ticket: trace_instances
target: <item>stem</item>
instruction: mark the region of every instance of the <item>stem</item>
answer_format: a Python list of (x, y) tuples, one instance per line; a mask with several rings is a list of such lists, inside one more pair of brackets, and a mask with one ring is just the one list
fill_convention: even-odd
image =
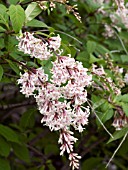
[(54, 31), (60, 33), (64, 34), (73, 39), (82, 45), (84, 44), (76, 38), (72, 36), (71, 35), (64, 32), (62, 31), (56, 30)]
[(125, 140), (128, 134), (128, 133), (127, 131), (121, 142), (117, 148), (114, 152), (108, 163), (107, 162), (106, 168), (107, 168), (114, 157), (117, 152), (118, 151)]
[(119, 40), (126, 54), (128, 55), (128, 52), (122, 40), (116, 31), (115, 32), (115, 33)]
[(106, 132), (112, 137), (110, 138), (115, 138), (113, 136), (107, 129), (99, 117), (94, 110), (89, 102), (87, 101), (88, 104), (92, 110), (98, 120), (103, 127)]

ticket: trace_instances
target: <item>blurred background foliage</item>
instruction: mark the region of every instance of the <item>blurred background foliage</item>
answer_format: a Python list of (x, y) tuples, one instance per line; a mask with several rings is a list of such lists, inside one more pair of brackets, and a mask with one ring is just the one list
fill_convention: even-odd
[[(17, 79), (19, 78), (20, 72), (18, 61), (26, 63), (28, 67), (36, 67), (43, 66), (48, 75), (51, 67), (51, 61), (54, 57), (47, 61), (40, 61), (37, 59), (33, 59), (18, 51), (16, 46), (18, 43), (16, 36), (22, 27), (22, 32), (29, 31), (39, 31), (46, 34), (60, 34), (62, 41), (63, 55), (72, 54), (70, 55), (80, 62), (91, 71), (92, 64), (96, 64), (98, 67), (103, 66), (107, 74), (113, 81), (117, 87), (120, 87), (117, 80), (118, 75), (109, 67), (109, 62), (111, 61), (114, 69), (117, 66), (124, 69), (122, 76), (122, 80), (128, 69), (128, 33), (127, 28), (120, 22), (114, 24), (121, 28), (120, 33), (113, 25), (112, 29), (114, 33), (112, 37), (104, 36), (105, 32), (105, 24), (111, 25), (112, 21), (110, 17), (117, 7), (111, 0), (109, 3), (104, 3), (104, 11), (108, 14), (104, 16), (102, 12), (98, 12), (101, 6), (102, 5), (92, 0), (69, 0), (70, 5), (78, 4), (78, 9), (82, 22), (79, 22), (72, 13), (67, 14), (65, 4), (61, 4), (55, 1), (56, 7), (52, 10), (48, 7), (46, 10), (42, 11), (40, 7), (36, 5), (31, 7), (35, 8), (26, 20), (24, 11), (32, 1), (26, 0), (1, 0), (0, 3), (0, 170), (66, 170), (70, 169), (66, 155), (62, 157), (59, 154), (59, 147), (57, 142), (59, 135), (57, 132), (51, 132), (48, 128), (43, 126), (40, 122), (42, 117), (37, 109), (35, 100), (32, 98), (26, 98), (19, 92), (20, 90), (17, 84)], [(128, 86), (126, 85), (121, 88), (121, 95), (117, 96), (109, 86), (109, 91), (92, 87), (88, 88), (88, 99), (91, 100), (92, 110), (89, 120), (89, 123), (83, 134), (74, 133), (79, 139), (75, 146), (75, 149), (82, 157), (80, 164), (80, 170), (105, 170), (105, 166), (127, 132), (128, 128), (127, 126), (123, 128), (119, 131), (115, 131), (115, 129), (112, 125), (115, 113), (119, 111), (119, 107), (128, 117)], [(106, 169), (111, 170), (128, 170), (128, 137), (125, 140), (112, 161)], [(115, 136), (112, 140), (96, 117), (96, 113), (109, 131)], [(102, 88), (103, 79), (94, 75), (93, 80), (96, 83)], [(108, 54), (108, 59), (105, 55)]]

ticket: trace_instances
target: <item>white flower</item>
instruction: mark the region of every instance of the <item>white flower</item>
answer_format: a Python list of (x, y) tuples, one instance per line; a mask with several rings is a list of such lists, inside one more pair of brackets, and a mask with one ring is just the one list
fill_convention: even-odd
[(60, 151), (61, 149), (60, 155), (63, 155), (66, 150), (67, 153), (71, 153), (73, 150), (73, 145), (78, 139), (71, 135), (73, 135), (73, 132), (68, 130), (69, 129), (65, 128), (61, 130), (60, 136), (58, 142), (59, 143), (61, 144)]
[(70, 166), (72, 166), (72, 170), (77, 169), (79, 169), (79, 159), (81, 159), (81, 155), (80, 157), (77, 153), (71, 153), (69, 154)]
[(128, 86), (128, 73), (126, 73), (124, 77), (124, 81)]
[[(60, 155), (63, 155), (65, 151), (69, 154), (70, 166), (72, 166), (72, 169), (76, 168), (77, 170), (79, 167), (79, 162), (80, 156), (73, 152), (73, 146), (77, 139), (73, 136), (73, 132), (69, 130), (71, 126), (80, 132), (82, 132), (86, 124), (88, 124), (89, 111), (88, 107), (83, 109), (82, 105), (87, 101), (87, 90), (84, 88), (90, 85), (92, 80), (92, 76), (87, 74), (88, 69), (84, 68), (81, 62), (76, 62), (74, 58), (72, 58), (65, 56), (61, 56), (53, 63), (53, 67), (51, 70), (52, 74), (52, 78), (49, 80), (47, 75), (42, 68), (35, 69), (31, 69), (27, 72), (21, 75), (20, 79), (18, 80), (18, 84), (21, 84), (21, 92), (27, 96), (33, 95), (36, 100), (39, 111), (42, 115), (42, 119), (41, 122), (46, 126), (48, 126), (51, 131), (60, 131), (60, 135), (58, 143), (62, 144), (61, 145), (60, 150), (61, 150)], [(25, 52), (32, 55), (36, 55), (41, 59), (40, 55), (44, 54), (41, 52), (42, 48), (39, 52), (39, 43), (43, 47), (42, 43), (37, 38), (37, 43), (34, 47), (33, 41), (34, 42), (36, 38), (32, 35), (26, 32), (26, 36), (21, 38), (20, 47), (22, 51), (26, 50)], [(60, 47), (60, 36), (49, 39), (49, 48), (56, 50)], [(99, 74), (99, 69), (98, 72)]]
[(58, 50), (60, 47), (61, 43), (61, 39), (59, 35), (56, 37), (52, 37), (48, 39), (49, 43), (49, 47), (50, 49), (54, 49), (54, 51)]
[(48, 43), (45, 39), (44, 41), (38, 38), (35, 38), (33, 33), (26, 32), (23, 34), (24, 35), (16, 38), (19, 40), (18, 49), (26, 54), (28, 54), (32, 57), (39, 58), (37, 59), (43, 60), (45, 59), (46, 60), (50, 58), (53, 54), (52, 53), (53, 49), (55, 51), (59, 49), (61, 43), (61, 39), (59, 35), (56, 37), (50, 37), (52, 38), (48, 39)]
[(80, 106), (78, 106), (75, 111), (75, 116), (73, 124), (74, 128), (80, 132), (81, 132), (85, 129), (82, 127), (88, 124), (88, 119), (90, 112), (88, 107), (83, 109), (85, 109), (85, 111), (82, 110)]

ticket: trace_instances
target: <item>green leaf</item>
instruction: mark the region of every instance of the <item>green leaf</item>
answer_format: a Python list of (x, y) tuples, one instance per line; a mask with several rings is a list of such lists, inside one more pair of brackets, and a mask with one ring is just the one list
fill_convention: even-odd
[(92, 170), (96, 168), (97, 170), (97, 167), (100, 163), (101, 165), (102, 158), (98, 157), (92, 157), (90, 158), (85, 160), (82, 165), (82, 169), (85, 170)]
[(95, 51), (96, 47), (96, 43), (92, 41), (88, 41), (87, 44), (87, 49), (88, 53), (93, 53)]
[(0, 32), (5, 32), (7, 30), (5, 29), (4, 29), (1, 25), (0, 28)]
[(7, 141), (15, 142), (16, 143), (20, 143), (19, 138), (18, 140), (18, 135), (14, 132), (16, 131), (14, 131), (10, 128), (1, 124), (0, 125), (0, 135), (4, 137)]
[(4, 138), (0, 137), (0, 155), (7, 157), (9, 155), (10, 151), (11, 147), (10, 149), (10, 146)]
[(0, 82), (3, 76), (3, 69), (1, 65), (0, 66)]
[(6, 36), (4, 40), (5, 46), (9, 54), (13, 52), (16, 52), (16, 47), (18, 40), (17, 42), (16, 37), (9, 35), (7, 36)]
[(97, 44), (97, 46), (96, 50), (99, 54), (103, 55), (101, 54), (109, 53), (109, 50), (100, 44)]
[(9, 64), (9, 66), (13, 69), (14, 73), (15, 71), (18, 76), (20, 73), (20, 71), (17, 65), (16, 64), (16, 63), (11, 62), (13, 61), (7, 60)]
[(11, 5), (9, 8), (9, 13), (12, 24), (12, 26), (15, 32), (18, 33), (21, 29), (25, 21), (25, 13), (23, 8), (19, 5)]
[(20, 3), (26, 1), (24, 0), (20, 0)]
[(0, 50), (5, 47), (4, 39), (2, 37), (0, 40)]
[(99, 107), (104, 103), (105, 103), (105, 99), (102, 99), (94, 103), (93, 107), (93, 111), (94, 110)]
[(9, 163), (7, 160), (3, 159), (0, 158), (0, 170), (11, 170)]
[(43, 27), (47, 28), (48, 26), (44, 23), (41, 21), (34, 19), (32, 20), (28, 22), (27, 22), (26, 26), (35, 27)]
[(121, 59), (123, 63), (128, 62), (128, 55), (121, 55)]
[(6, 12), (3, 11), (2, 14), (0, 10), (0, 12), (0, 23), (3, 24), (9, 29), (8, 21), (9, 22), (8, 20), (9, 18)]
[(84, 52), (79, 53), (77, 57), (76, 58), (77, 60), (82, 62), (84, 67), (89, 67), (90, 65), (88, 61), (89, 61), (89, 55), (87, 51), (82, 51)]
[(29, 151), (25, 144), (22, 143), (21, 145), (17, 144), (12, 144), (12, 147), (16, 156), (20, 159), (28, 163), (30, 162), (30, 158)]
[(9, 3), (12, 4), (16, 5), (19, 0), (8, 0)]
[(97, 58), (92, 54), (90, 54), (90, 58), (89, 63), (92, 64), (92, 63), (102, 61), (102, 59)]
[(46, 162), (49, 170), (55, 170), (55, 167), (53, 165), (51, 160), (49, 160)]
[(113, 110), (114, 109), (109, 109), (105, 112), (103, 112), (102, 116), (100, 118), (103, 123), (104, 123), (112, 117), (114, 113)]
[(122, 128), (121, 130), (115, 132), (113, 135), (114, 138), (110, 138), (108, 142), (106, 143), (109, 143), (118, 139), (122, 138), (128, 131), (128, 127), (124, 127), (126, 128)]
[(59, 151), (57, 145), (53, 144), (47, 144), (45, 147), (44, 152), (46, 155), (49, 154), (54, 154), (55, 155), (59, 153)]
[(123, 94), (125, 95), (120, 95), (116, 96), (116, 100), (119, 101), (124, 102), (128, 102), (128, 94)]
[(3, 13), (7, 11), (6, 5), (5, 7), (3, 4), (0, 4), (0, 13)]
[(125, 111), (126, 116), (128, 116), (128, 103), (121, 103), (121, 105), (123, 109), (124, 113)]
[(42, 10), (36, 2), (31, 2), (33, 3), (29, 4), (25, 11), (26, 17), (26, 24), (29, 20), (30, 21), (40, 14), (42, 11)]
[(36, 110), (34, 109), (30, 109), (24, 113), (21, 118), (20, 123), (20, 127), (24, 128), (28, 127), (32, 127), (34, 125), (35, 119), (35, 118), (34, 114)]

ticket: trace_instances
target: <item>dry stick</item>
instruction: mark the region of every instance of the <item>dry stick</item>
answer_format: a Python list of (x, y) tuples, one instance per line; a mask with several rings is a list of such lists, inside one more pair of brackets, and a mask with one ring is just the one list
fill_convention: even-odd
[(87, 102), (88, 104), (92, 110), (98, 120), (103, 127), (106, 132), (113, 138), (115, 138), (113, 136), (107, 129), (103, 123), (100, 119), (99, 117), (94, 110), (88, 101)]
[(107, 168), (114, 157), (117, 152), (118, 151), (125, 140), (128, 134), (128, 133), (127, 131), (121, 142), (117, 148), (114, 152), (112, 156), (107, 164), (105, 168)]

